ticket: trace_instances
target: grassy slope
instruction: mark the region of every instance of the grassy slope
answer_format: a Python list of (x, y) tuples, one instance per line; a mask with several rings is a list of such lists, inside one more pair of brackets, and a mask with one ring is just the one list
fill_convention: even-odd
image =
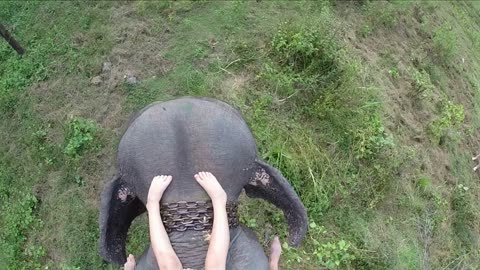
[[(470, 157), (480, 146), (475, 138), (479, 125), (480, 23), (477, 16), (480, 8), (476, 3), (439, 3), (421, 4), (408, 2), (336, 3), (246, 3), (242, 2), (158, 3), (146, 1), (134, 3), (0, 3), (0, 16), (29, 51), (25, 57), (17, 57), (4, 42), (0, 43), (0, 94), (1, 120), (0, 197), (2, 214), (0, 240), (2, 269), (32, 269), (47, 266), (51, 269), (109, 269), (96, 254), (99, 193), (114, 170), (114, 153), (120, 135), (132, 113), (150, 102), (186, 95), (210, 96), (229, 102), (241, 110), (256, 137), (262, 157), (282, 170), (307, 206), (311, 224), (304, 244), (298, 249), (285, 248), (282, 264), (287, 269), (316, 269), (327, 266), (351, 269), (453, 269), (472, 268), (479, 264), (478, 176), (472, 173)], [(241, 220), (255, 230), (265, 246), (275, 233), (286, 239), (286, 228), (281, 212), (266, 203), (244, 199)], [(128, 245), (129, 252), (140, 254), (148, 238), (145, 221), (144, 216), (133, 223)], [(461, 113), (444, 106), (449, 102), (463, 105), (465, 120), (454, 123)], [(66, 155), (65, 148), (77, 141), (79, 158)], [(141, 82), (134, 85), (124, 84), (123, 75), (134, 74)], [(73, 121), (72, 116), (93, 120), (98, 131), (86, 124)], [(102, 62), (112, 62), (112, 69), (102, 72)], [(102, 80), (98, 85), (90, 82), (95, 76)], [(81, 131), (74, 133), (69, 129), (76, 127)]]

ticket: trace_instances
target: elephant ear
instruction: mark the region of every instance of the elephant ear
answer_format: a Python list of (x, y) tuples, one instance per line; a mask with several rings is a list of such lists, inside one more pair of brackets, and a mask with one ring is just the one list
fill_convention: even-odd
[(257, 165), (254, 177), (244, 188), (246, 192), (247, 196), (254, 198), (261, 198), (273, 204), (282, 210), (287, 220), (289, 229), (289, 237), (288, 241), (290, 246), (298, 246), (303, 239), (307, 231), (308, 223), (306, 209), (296, 193), (280, 171), (268, 164), (262, 160), (256, 160)]
[(99, 251), (101, 256), (107, 261), (114, 264), (120, 265), (126, 263), (126, 253), (125, 249), (126, 243), (127, 233), (132, 221), (139, 215), (146, 211), (144, 204), (136, 196), (132, 187), (123, 181), (120, 176), (115, 176), (105, 187), (101, 195), (101, 209), (99, 222), (100, 224), (100, 236)]

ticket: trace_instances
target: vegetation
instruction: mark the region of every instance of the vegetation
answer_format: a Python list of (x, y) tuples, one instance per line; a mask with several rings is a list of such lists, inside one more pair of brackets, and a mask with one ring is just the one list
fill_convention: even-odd
[(68, 123), (67, 128), (66, 141), (66, 145), (64, 151), (65, 154), (71, 157), (76, 158), (83, 154), (93, 142), (95, 135), (98, 131), (98, 128), (94, 122), (90, 120), (81, 118), (74, 118)]
[[(302, 245), (297, 249), (286, 246), (287, 228), (282, 213), (270, 204), (241, 197), (241, 221), (253, 229), (266, 249), (273, 235), (279, 235), (284, 249), (281, 262), (283, 269), (473, 269), (480, 265), (479, 186), (478, 175), (472, 172), (471, 154), (479, 152), (480, 105), (478, 75), (480, 71), (480, 6), (475, 2), (353, 1), (295, 2), (224, 2), (184, 1), (166, 2), (141, 1), (137, 2), (0, 2), (0, 19), (28, 52), (20, 57), (4, 42), (0, 43), (0, 212), (0, 269), (115, 269), (101, 260), (97, 252), (99, 200), (101, 190), (113, 171), (116, 147), (130, 116), (149, 103), (186, 95), (214, 97), (240, 108), (256, 139), (261, 157), (282, 171), (304, 202), (309, 215), (309, 231)], [(139, 256), (149, 239), (146, 216), (135, 219), (129, 234), (127, 251)]]

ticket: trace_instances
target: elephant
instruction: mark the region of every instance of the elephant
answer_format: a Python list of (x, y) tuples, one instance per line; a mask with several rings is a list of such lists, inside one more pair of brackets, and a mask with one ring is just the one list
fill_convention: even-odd
[[(227, 202), (236, 202), (243, 189), (248, 197), (264, 199), (282, 210), (288, 223), (288, 244), (295, 247), (301, 243), (307, 231), (307, 216), (306, 209), (296, 193), (280, 171), (260, 158), (254, 138), (240, 112), (224, 102), (209, 98), (184, 97), (162, 102), (157, 102), (149, 105), (136, 114), (130, 121), (119, 143), (116, 159), (117, 163), (117, 173), (105, 186), (101, 196), (99, 224), (100, 229), (99, 252), (103, 259), (115, 265), (120, 265), (126, 262), (126, 241), (128, 229), (135, 218), (146, 211), (145, 205), (150, 184), (154, 176), (162, 174), (173, 175), (173, 180), (163, 195), (161, 203), (173, 203), (181, 201), (209, 201), (209, 197), (193, 177), (198, 171), (210, 171), (215, 175), (227, 194)], [(250, 229), (240, 224), (230, 227), (230, 244), (228, 252), (226, 269), (268, 269), (268, 260), (263, 249), (255, 235)], [(169, 232), (170, 241), (184, 268), (203, 269), (209, 242), (205, 238), (205, 231), (186, 230)], [(137, 261), (136, 269), (159, 269), (151, 247), (147, 246), (143, 254)]]

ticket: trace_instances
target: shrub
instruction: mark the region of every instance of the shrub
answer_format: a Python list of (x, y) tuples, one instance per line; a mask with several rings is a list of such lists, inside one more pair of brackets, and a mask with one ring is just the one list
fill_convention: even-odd
[(286, 67), (295, 72), (310, 76), (323, 74), (319, 80), (324, 80), (328, 78), (331, 80), (333, 76), (339, 72), (339, 68), (336, 59), (336, 52), (339, 48), (334, 39), (334, 35), (325, 33), (316, 28), (303, 27), (299, 27), (284, 25), (276, 34), (273, 38), (271, 43), (272, 47), (272, 58), (276, 60), (282, 67)]

